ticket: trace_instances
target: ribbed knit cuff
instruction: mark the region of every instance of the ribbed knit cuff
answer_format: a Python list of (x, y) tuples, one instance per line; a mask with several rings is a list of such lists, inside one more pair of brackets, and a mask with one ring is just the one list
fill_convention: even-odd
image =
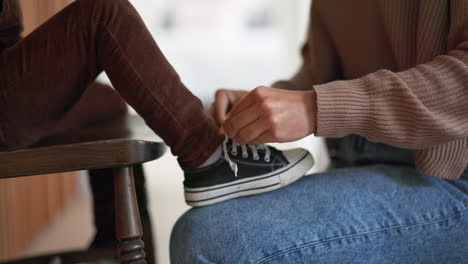
[(447, 179), (458, 179), (465, 169), (468, 163), (468, 139), (462, 139), (453, 141), (431, 148), (416, 151), (415, 164), (418, 169), (423, 172), (430, 175)]
[(345, 81), (336, 81), (321, 85), (314, 86), (317, 96), (317, 128), (316, 135), (324, 137), (342, 137), (351, 134), (357, 134), (361, 131), (366, 130), (372, 123), (372, 101), (364, 80), (362, 79)]

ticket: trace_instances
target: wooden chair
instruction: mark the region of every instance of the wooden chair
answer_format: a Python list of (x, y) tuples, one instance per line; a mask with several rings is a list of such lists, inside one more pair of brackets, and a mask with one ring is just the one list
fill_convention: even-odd
[(116, 233), (118, 241), (118, 258), (121, 263), (129, 263), (136, 264), (146, 263), (145, 258), (144, 244), (141, 238), (143, 233), (135, 191), (132, 167), (159, 158), (164, 154), (166, 147), (156, 135), (146, 126), (141, 118), (126, 116), (115, 120), (68, 133), (48, 138), (29, 148), (12, 151), (0, 151), (0, 179), (80, 170), (111, 169), (115, 180)]

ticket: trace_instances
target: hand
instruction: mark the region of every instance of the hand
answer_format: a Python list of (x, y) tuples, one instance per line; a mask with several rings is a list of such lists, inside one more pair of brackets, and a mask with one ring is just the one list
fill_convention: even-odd
[(235, 105), (241, 101), (243, 97), (245, 97), (248, 93), (247, 91), (237, 90), (233, 90), (221, 89), (216, 92), (215, 97), (215, 101), (208, 111), (209, 113), (214, 119), (219, 127), (226, 119), (229, 113)]
[(222, 125), (221, 131), (242, 144), (259, 144), (275, 142), (287, 142), (297, 140), (314, 133), (316, 129), (316, 95), (315, 91), (293, 91), (283, 90), (267, 87), (258, 87), (241, 100), (234, 108), (227, 119)]

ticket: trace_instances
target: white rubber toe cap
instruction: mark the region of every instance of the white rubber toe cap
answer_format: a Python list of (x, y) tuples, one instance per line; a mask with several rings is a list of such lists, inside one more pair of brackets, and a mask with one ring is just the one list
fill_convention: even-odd
[(287, 160), (291, 163), (293, 163), (297, 161), (302, 158), (309, 153), (307, 150), (301, 148), (298, 148), (294, 149), (283, 151), (283, 154)]

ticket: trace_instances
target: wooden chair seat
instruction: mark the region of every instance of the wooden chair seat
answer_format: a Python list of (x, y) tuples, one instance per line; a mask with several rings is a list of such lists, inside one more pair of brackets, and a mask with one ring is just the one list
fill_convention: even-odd
[(132, 166), (141, 164), (161, 157), (167, 149), (162, 142), (145, 124), (141, 118), (127, 115), (116, 119), (48, 138), (29, 148), (9, 151), (0, 151), (0, 179), (80, 170), (103, 169), (112, 168), (115, 181), (115, 193), (117, 232), (117, 237), (119, 241), (119, 260), (123, 263), (146, 263), (142, 238), (142, 230), (135, 193), (133, 178)]
[(127, 116), (110, 121), (72, 132), (48, 138), (29, 148), (12, 151), (0, 151), (0, 178), (5, 178), (82, 170), (128, 166), (139, 164), (159, 158), (163, 155), (166, 149), (161, 139), (156, 136), (145, 124), (141, 118), (134, 116)]

